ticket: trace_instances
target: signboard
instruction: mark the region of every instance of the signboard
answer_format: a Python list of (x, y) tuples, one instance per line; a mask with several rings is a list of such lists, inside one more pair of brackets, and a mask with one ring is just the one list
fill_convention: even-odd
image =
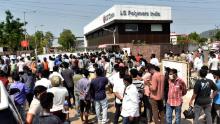
[(21, 40), (21, 46), (24, 47), (28, 47), (29, 46), (29, 42), (27, 40), (23, 40), (22, 42)]
[(188, 63), (179, 61), (166, 60), (162, 60), (162, 71), (165, 72), (165, 67), (174, 68), (172, 69), (177, 69), (178, 74), (178, 78), (179, 77), (185, 82), (187, 87), (189, 87), (189, 67)]
[(112, 22), (114, 20), (167, 20), (172, 20), (171, 15), (171, 7), (161, 6), (151, 6), (133, 5), (115, 5), (99, 16), (94, 20), (90, 23), (84, 27), (84, 34), (86, 34), (94, 30), (103, 26), (108, 23)]

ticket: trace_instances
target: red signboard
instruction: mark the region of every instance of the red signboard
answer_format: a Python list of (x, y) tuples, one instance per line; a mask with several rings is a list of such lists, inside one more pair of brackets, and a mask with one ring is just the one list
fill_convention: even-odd
[(29, 46), (29, 42), (27, 40), (23, 40), (22, 42), (21, 40), (21, 46), (24, 47), (28, 47)]

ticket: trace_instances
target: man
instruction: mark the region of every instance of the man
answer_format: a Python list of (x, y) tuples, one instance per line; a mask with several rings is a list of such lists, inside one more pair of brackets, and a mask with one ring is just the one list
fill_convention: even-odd
[(172, 124), (172, 120), (173, 110), (175, 110), (175, 124), (181, 124), (181, 112), (183, 100), (182, 98), (187, 92), (185, 83), (182, 79), (177, 76), (177, 70), (175, 69), (171, 69), (169, 73), (169, 85), (168, 98), (166, 106), (166, 124)]
[[(203, 109), (206, 116), (206, 121), (208, 124), (212, 124), (211, 111), (211, 105), (212, 99), (217, 93), (217, 88), (213, 81), (210, 81), (212, 80), (206, 78), (207, 72), (208, 74), (207, 70), (201, 69), (199, 72), (201, 79), (197, 80), (194, 87), (194, 92), (189, 103), (189, 106), (192, 106), (194, 100), (194, 111), (195, 115), (194, 122), (195, 124), (199, 124), (199, 119), (201, 111)], [(211, 97), (210, 98), (211, 92), (212, 89), (213, 91), (213, 93)]]
[(42, 73), (41, 79), (37, 81), (36, 80), (35, 87), (38, 86), (43, 86), (47, 88), (48, 89), (52, 87), (51, 82), (52, 81), (48, 80), (48, 72), (47, 74), (44, 70)]
[(132, 77), (128, 75), (125, 75), (123, 79), (125, 87), (124, 95), (122, 103), (122, 107), (121, 114), (123, 118), (123, 124), (134, 124), (139, 123), (139, 120), (137, 120), (140, 115), (139, 110), (139, 95), (138, 91), (136, 87), (132, 82)]
[(65, 62), (63, 63), (64, 69), (61, 73), (62, 76), (64, 80), (64, 85), (67, 89), (68, 91), (69, 97), (68, 101), (69, 107), (72, 107), (70, 100), (72, 96), (73, 98), (75, 103), (74, 91), (73, 78), (72, 78), (74, 74), (74, 72), (70, 69), (69, 68), (69, 64)]
[(151, 57), (150, 64), (157, 66), (159, 66), (159, 60), (157, 59), (155, 54), (152, 54)]
[(19, 74), (23, 74), (23, 68), (25, 65), (23, 56), (17, 64), (17, 66)]
[[(98, 123), (105, 123), (103, 124), (107, 123), (108, 119), (107, 121), (107, 115), (108, 103), (106, 95), (106, 86), (108, 83), (108, 79), (105, 77), (103, 77), (103, 71), (99, 68), (95, 70), (96, 74), (97, 77), (91, 81), (91, 87), (90, 85), (91, 95), (95, 103), (96, 115), (97, 115)], [(102, 114), (102, 118), (101, 116)]]
[(19, 74), (15, 73), (12, 76), (12, 78), (14, 82), (14, 83), (11, 84), (9, 89), (13, 89), (15, 88), (19, 89), (20, 92), (15, 94), (14, 95), (14, 101), (18, 111), (20, 114), (23, 121), (25, 122), (25, 106), (26, 96), (29, 91), (29, 90), (23, 82), (20, 82), (20, 79)]
[(214, 74), (216, 78), (216, 85), (218, 89), (218, 92), (216, 96), (215, 96), (213, 100), (212, 111), (212, 121), (214, 124), (215, 118), (217, 118), (216, 121), (217, 119), (217, 124), (220, 124), (220, 70), (217, 71), (215, 71)]
[(64, 81), (63, 77), (62, 76), (58, 71), (59, 71), (59, 67), (57, 66), (53, 66), (53, 72), (49, 75), (49, 79), (50, 79), (54, 76), (56, 76), (60, 77), (62, 82)]
[(215, 55), (214, 53), (209, 56), (211, 57), (210, 60), (208, 62), (209, 68), (211, 71), (215, 71), (219, 69), (219, 59), (215, 57), (217, 56)]
[(123, 77), (125, 76), (125, 70), (122, 68), (121, 68), (119, 73), (119, 77), (116, 82), (116, 80), (114, 81), (117, 83), (115, 83), (113, 87), (113, 91), (115, 95), (116, 100), (115, 101), (115, 109), (116, 107), (114, 118), (114, 124), (118, 124), (118, 120), (120, 116), (121, 112), (121, 109), (123, 97), (125, 88), (125, 85), (123, 81)]
[(193, 66), (196, 71), (199, 71), (203, 65), (203, 61), (201, 60), (200, 55), (201, 54), (197, 53), (195, 58), (194, 61)]
[(151, 80), (148, 84), (151, 94), (150, 95), (150, 102), (152, 107), (153, 117), (155, 124), (163, 124), (165, 123), (164, 112), (163, 98), (164, 92), (164, 75), (163, 75), (158, 71), (156, 71), (157, 67), (153, 65), (150, 65), (149, 68), (149, 72), (150, 72), (152, 76)]

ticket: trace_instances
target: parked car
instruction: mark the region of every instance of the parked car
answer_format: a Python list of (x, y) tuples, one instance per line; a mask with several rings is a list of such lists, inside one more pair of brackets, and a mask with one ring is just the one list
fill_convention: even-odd
[(10, 91), (10, 95), (9, 95), (2, 82), (0, 80), (0, 123), (3, 124), (23, 124), (23, 122), (19, 113), (16, 108), (12, 98), (9, 96), (17, 92), (18, 92), (20, 91), (16, 91), (19, 89), (14, 89)]

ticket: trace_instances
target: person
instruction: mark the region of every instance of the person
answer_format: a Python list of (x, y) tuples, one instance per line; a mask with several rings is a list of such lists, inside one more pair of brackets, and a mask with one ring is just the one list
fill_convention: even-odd
[(25, 106), (26, 96), (29, 91), (29, 90), (24, 83), (20, 81), (20, 78), (18, 73), (13, 73), (12, 78), (14, 82), (11, 84), (9, 89), (11, 89), (15, 88), (19, 89), (20, 92), (19, 92), (15, 94), (14, 95), (14, 101), (16, 108), (17, 106), (18, 111), (20, 114), (23, 121), (25, 121)]
[(48, 89), (47, 92), (50, 92), (54, 94), (53, 102), (53, 106), (50, 111), (52, 113), (58, 117), (59, 117), (62, 122), (64, 122), (66, 118), (66, 114), (61, 111), (64, 109), (64, 105), (63, 107), (65, 100), (67, 100), (69, 95), (68, 96), (68, 92), (66, 88), (62, 86), (61, 85), (61, 78), (58, 76), (53, 76), (51, 79), (52, 88)]
[(121, 114), (123, 118), (123, 122), (121, 123), (126, 124), (133, 124), (138, 123), (138, 120), (137, 120), (140, 114), (139, 111), (139, 95), (138, 90), (134, 84), (132, 82), (132, 77), (128, 75), (125, 75), (123, 79), (125, 87), (124, 93), (123, 94), (123, 98), (122, 105)]
[(215, 71), (219, 69), (219, 59), (215, 57), (217, 56), (213, 53), (213, 54), (210, 55), (211, 57), (209, 61), (208, 62), (209, 68), (211, 71)]
[(69, 68), (69, 64), (65, 62), (62, 64), (64, 65), (64, 69), (61, 73), (61, 74), (64, 79), (64, 87), (66, 87), (69, 95), (68, 103), (70, 108), (71, 107), (72, 109), (72, 105), (70, 101), (71, 97), (73, 97), (75, 103), (75, 98), (73, 92), (74, 94), (74, 88), (73, 81), (72, 76), (73, 78), (74, 72), (70, 69)]
[[(212, 98), (216, 95), (217, 91), (217, 87), (216, 86), (212, 80), (206, 78), (207, 72), (208, 74), (207, 70), (201, 69), (199, 72), (201, 79), (197, 80), (196, 84), (195, 82), (194, 90), (193, 94), (189, 103), (189, 106), (192, 106), (194, 100), (194, 114), (195, 112), (194, 122), (195, 124), (199, 124), (199, 119), (201, 111), (204, 110), (205, 115), (207, 123), (212, 124), (211, 111), (211, 106)], [(212, 89), (213, 91), (213, 93), (211, 97), (210, 98), (211, 92)]]
[(158, 71), (157, 71), (158, 69), (159, 68), (154, 65), (149, 65), (149, 72), (150, 72), (152, 76), (151, 81), (150, 81), (146, 84), (149, 86), (150, 92), (150, 101), (152, 108), (153, 115), (153, 119), (155, 123), (156, 124), (163, 124), (165, 123), (164, 108), (163, 100), (164, 94), (164, 75), (163, 75)]
[(41, 77), (41, 79), (37, 81), (36, 80), (35, 87), (40, 85), (43, 86), (47, 87), (48, 89), (52, 87), (51, 82), (52, 81), (48, 80), (48, 73), (45, 71), (43, 71)]
[(22, 57), (17, 64), (17, 66), (19, 74), (22, 74), (23, 72), (23, 67), (25, 66), (24, 59), (23, 57)]
[(103, 72), (102, 69), (99, 68), (95, 70), (96, 76), (96, 78), (91, 81), (90, 89), (91, 93), (91, 95), (95, 103), (96, 114), (98, 121), (98, 123), (106, 123), (108, 122), (107, 115), (108, 103), (106, 95), (106, 85), (108, 84), (108, 80), (107, 78), (103, 76)]
[(123, 97), (125, 88), (125, 83), (124, 85), (123, 79), (125, 75), (125, 71), (124, 68), (120, 68), (119, 71), (120, 69), (119, 74), (119, 78), (116, 80), (118, 81), (114, 80), (116, 81), (114, 82), (118, 82), (114, 84), (113, 89), (113, 90), (115, 97), (115, 108), (116, 108), (114, 116), (114, 124), (118, 124), (118, 121), (121, 113), (121, 109)]
[(20, 79), (21, 77), (21, 82), (26, 83), (24, 84), (28, 87), (29, 91), (26, 96), (27, 100), (29, 104), (30, 105), (34, 95), (33, 92), (35, 83), (34, 85), (35, 81), (35, 79), (29, 67), (28, 66), (24, 66), (24, 72), (21, 76)]
[(152, 54), (151, 57), (150, 64), (157, 66), (159, 66), (159, 60), (157, 59), (155, 54)]
[(42, 86), (36, 86), (34, 89), (34, 97), (32, 101), (31, 102), (29, 109), (27, 113), (26, 120), (26, 124), (39, 124), (39, 119), (40, 113), (41, 113), (43, 109), (41, 105), (40, 106), (40, 101), (39, 101), (41, 94), (45, 93), (47, 89), (46, 87)]
[(63, 77), (62, 76), (58, 71), (59, 71), (59, 67), (57, 66), (53, 66), (52, 69), (53, 67), (53, 71), (49, 76), (49, 80), (54, 76), (59, 76), (60, 77), (62, 82), (64, 81)]
[(215, 96), (213, 100), (212, 111), (212, 123), (214, 124), (215, 120), (215, 118), (217, 118), (216, 121), (217, 119), (217, 124), (220, 124), (220, 70), (213, 72), (216, 78), (216, 85), (218, 89), (217, 95)]
[(0, 82), (1, 80), (7, 90), (9, 82), (9, 81), (7, 77), (6, 77), (4, 72), (1, 70), (0, 71)]
[(54, 70), (53, 71), (54, 67), (54, 59), (50, 56), (49, 55), (48, 65), (50, 73), (52, 73)]
[(203, 65), (203, 61), (201, 60), (200, 55), (201, 54), (197, 53), (195, 58), (194, 61), (193, 66), (196, 71), (199, 71)]
[(62, 122), (57, 116), (52, 114), (50, 111), (51, 107), (52, 109), (53, 104), (53, 100), (54, 96), (53, 94), (49, 92), (50, 93), (43, 93), (40, 97), (40, 103), (43, 109), (41, 114), (39, 118), (39, 124), (62, 124)]
[(82, 72), (80, 68), (76, 68), (78, 69), (75, 69), (75, 74), (73, 76), (74, 90), (74, 95), (75, 99), (74, 103), (75, 101), (76, 111), (79, 113), (80, 112), (79, 107), (80, 103), (79, 96), (80, 94), (78, 90), (77, 91), (77, 86), (76, 86), (79, 80), (83, 78)]
[(83, 116), (84, 114), (85, 118), (85, 123), (83, 124), (88, 124), (88, 119), (89, 113), (91, 102), (91, 100), (89, 92), (90, 87), (89, 72), (88, 70), (84, 69), (83, 71), (82, 69), (83, 78), (79, 80), (76, 86), (79, 93), (80, 107), (80, 113), (81, 121), (84, 121)]
[(166, 124), (172, 124), (172, 120), (173, 110), (175, 110), (175, 124), (181, 124), (181, 113), (183, 100), (182, 97), (187, 93), (186, 86), (185, 82), (180, 78), (177, 75), (177, 70), (175, 69), (171, 69), (169, 73), (169, 84), (168, 99), (166, 105)]

